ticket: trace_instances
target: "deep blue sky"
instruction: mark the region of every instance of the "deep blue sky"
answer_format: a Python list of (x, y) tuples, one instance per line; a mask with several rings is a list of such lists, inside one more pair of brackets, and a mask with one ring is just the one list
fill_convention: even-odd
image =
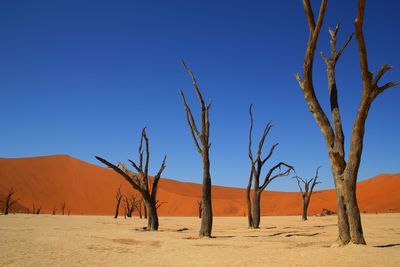
[[(147, 126), (151, 149), (151, 171), (156, 173), (164, 153), (169, 154), (164, 176), (179, 180), (201, 182), (201, 160), (194, 146), (186, 121), (179, 90), (183, 89), (194, 112), (198, 115), (199, 107), (189, 78), (179, 62), (184, 58), (196, 75), (205, 99), (212, 99), (213, 105), (210, 112), (211, 128), (211, 171), (214, 185), (245, 186), (249, 172), (247, 153), (249, 120), (247, 108), (253, 102), (255, 123), (254, 140), (257, 141), (266, 122), (272, 120), (275, 126), (266, 140), (265, 153), (274, 142), (280, 143), (269, 165), (284, 161), (295, 166), (298, 174), (302, 176), (313, 175), (316, 167), (322, 164), (320, 188), (333, 187), (328, 159), (322, 135), (307, 107), (293, 74), (301, 71), (308, 33), (308, 28), (301, 1), (81, 1), (31, 1), (5, 0), (0, 2), (0, 157), (21, 157), (56, 154), (67, 154), (95, 164), (94, 155), (99, 155), (115, 162), (129, 158), (136, 160), (141, 127)], [(359, 180), (381, 173), (396, 173), (400, 171), (400, 125), (400, 88), (392, 88), (375, 101), (369, 115)], [(364, 27), (371, 70), (378, 70), (382, 63), (392, 64), (394, 68), (383, 81), (400, 80), (400, 30), (399, 1), (367, 1)], [(356, 43), (353, 39), (337, 66), (337, 79), (347, 146), (361, 93), (360, 75)], [(328, 28), (341, 21), (342, 27), (339, 39), (340, 45), (353, 30), (353, 23), (356, 13), (356, 1), (337, 0), (328, 2), (327, 11), (317, 50), (328, 52), (329, 42)], [(328, 112), (327, 82), (324, 63), (317, 53), (314, 78), (318, 97)], [(298, 190), (292, 178), (288, 177), (271, 184), (270, 190)], [(312, 1), (316, 11), (320, 1)]]

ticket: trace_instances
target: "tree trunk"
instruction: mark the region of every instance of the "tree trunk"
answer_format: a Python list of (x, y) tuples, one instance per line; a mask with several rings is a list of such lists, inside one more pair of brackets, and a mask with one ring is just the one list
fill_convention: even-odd
[(156, 206), (152, 201), (145, 201), (145, 206), (148, 213), (147, 220), (148, 218), (148, 221), (147, 230), (152, 231), (157, 231), (159, 226), (159, 224)]
[(143, 206), (144, 208), (144, 218), (147, 219), (148, 219), (148, 214), (146, 204), (145, 202)]
[(348, 222), (347, 211), (345, 203), (344, 194), (344, 182), (338, 177), (341, 175), (336, 174), (335, 171), (332, 171), (333, 175), (334, 175), (334, 179), (336, 191), (337, 217), (338, 215), (338, 227), (339, 237), (338, 235), (339, 240), (339, 244), (344, 245), (350, 242), (350, 238), (349, 226)]
[(212, 212), (211, 193), (211, 184), (210, 165), (208, 152), (208, 148), (204, 153), (203, 158), (203, 174), (202, 197), (202, 206), (201, 221), (201, 225), (199, 233), (199, 237), (211, 237), (212, 229), (213, 216)]
[(353, 173), (346, 170), (345, 175), (345, 197), (346, 209), (348, 218), (348, 222), (350, 234), (350, 241), (355, 244), (366, 244), (363, 234), (363, 232), (360, 213), (357, 201), (356, 192), (356, 177), (356, 173)]
[(4, 215), (8, 215), (9, 213), (9, 208), (8, 204), (9, 203), (5, 204), (4, 213)]
[(114, 218), (117, 219), (118, 217), (120, 203), (122, 198), (118, 198), (120, 199), (117, 199), (117, 203), (116, 207), (115, 214)]
[(252, 208), (252, 214), (253, 224), (251, 228), (257, 229), (259, 228), (260, 220), (260, 204), (261, 192), (255, 191), (253, 195)]
[(303, 208), (302, 219), (303, 221), (307, 221), (308, 220), (307, 216), (308, 206), (309, 202), (308, 202), (307, 198), (303, 197)]
[(140, 201), (137, 211), (138, 209), (139, 217), (141, 220), (142, 218), (142, 205)]
[[(248, 224), (248, 228), (253, 228), (254, 223), (253, 222), (252, 212), (251, 205), (251, 182), (252, 182), (250, 178), (246, 189), (246, 194), (247, 208)], [(249, 177), (252, 178), (252, 177), (253, 176)]]

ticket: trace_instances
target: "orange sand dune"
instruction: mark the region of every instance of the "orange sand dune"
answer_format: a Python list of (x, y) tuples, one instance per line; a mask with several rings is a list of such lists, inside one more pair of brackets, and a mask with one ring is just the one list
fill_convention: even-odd
[[(71, 214), (113, 214), (115, 207), (115, 193), (120, 185), (123, 194), (136, 194), (125, 180), (110, 170), (64, 155), (10, 159), (0, 158), (0, 198), (4, 197), (11, 186), (16, 190), (15, 196), (19, 201), (19, 205), (15, 207), (15, 211), (24, 211), (34, 205), (42, 208), (42, 213), (50, 213), (54, 207), (60, 212), (61, 205), (65, 200), (66, 206), (65, 212), (71, 211)], [(400, 212), (400, 174), (383, 174), (359, 183), (357, 191), (361, 211), (369, 213), (382, 212)], [(180, 216), (197, 216), (198, 208), (197, 201), (200, 197), (202, 187), (198, 184), (181, 182), (161, 178), (159, 186), (158, 199), (164, 203), (159, 209), (159, 215)], [(244, 189), (218, 186), (213, 186), (213, 211), (216, 216), (244, 216), (246, 209)], [(282, 192), (264, 191), (262, 198), (262, 215), (289, 215), (300, 214), (302, 206), (301, 198), (298, 192)], [(335, 190), (323, 190), (314, 192), (309, 209), (310, 214), (319, 213), (323, 208), (335, 210)], [(119, 213), (123, 213), (122, 206)]]

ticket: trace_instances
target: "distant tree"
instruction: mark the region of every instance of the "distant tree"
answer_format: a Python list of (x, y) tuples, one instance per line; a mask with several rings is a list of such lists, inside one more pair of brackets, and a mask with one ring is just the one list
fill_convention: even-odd
[[(149, 212), (147, 229), (151, 231), (157, 231), (159, 226), (157, 211), (156, 206), (156, 197), (158, 184), (161, 175), (166, 166), (165, 164), (167, 155), (165, 156), (158, 172), (153, 179), (149, 178), (148, 172), (149, 162), (149, 140), (146, 134), (146, 128), (143, 128), (141, 136), (139, 151), (139, 165), (138, 165), (130, 159), (129, 161), (138, 173), (135, 173), (127, 169), (125, 165), (120, 162), (118, 167), (115, 165), (100, 157), (96, 157), (96, 159), (111, 168), (123, 177), (127, 181), (131, 184), (133, 188), (140, 192), (143, 198), (146, 209)], [(143, 167), (143, 141), (144, 139), (146, 150), (146, 159)], [(151, 189), (149, 184), (152, 179)]]
[(56, 207), (54, 207), (53, 206), (52, 215), (56, 215)]
[(65, 215), (65, 212), (66, 204), (64, 200), (61, 205), (61, 211), (62, 215)]
[(126, 217), (131, 218), (132, 216), (132, 214), (134, 210), (134, 201), (132, 199), (128, 199), (128, 197), (126, 196), (124, 196), (124, 203), (125, 213)]
[(116, 198), (117, 202), (116, 207), (115, 214), (114, 218), (117, 219), (118, 217), (119, 208), (123, 195), (122, 196), (121, 191), (119, 187), (118, 190), (116, 194)]
[[(293, 167), (283, 162), (281, 162), (272, 167), (265, 176), (263, 183), (260, 186), (260, 178), (263, 166), (271, 157), (275, 149), (278, 145), (278, 143), (272, 145), (268, 154), (266, 157), (262, 158), (262, 151), (266, 137), (273, 126), (270, 121), (266, 126), (264, 130), (263, 134), (259, 142), (256, 158), (253, 157), (252, 148), (252, 135), (253, 123), (252, 104), (249, 108), (250, 120), (249, 143), (248, 150), (248, 154), (251, 164), (251, 169), (246, 192), (246, 197), (248, 209), (248, 222), (249, 228), (259, 228), (260, 220), (260, 208), (261, 194), (268, 185), (275, 179), (280, 177), (289, 175), (290, 171), (294, 170)], [(253, 181), (253, 197), (251, 202), (250, 200), (250, 194), (252, 183)], [(281, 170), (283, 167), (284, 171), (274, 174), (277, 169)]]
[(143, 198), (138, 198), (140, 199), (135, 199), (134, 204), (133, 202), (134, 207), (137, 211), (140, 219), (142, 219), (142, 208)]
[(350, 142), (349, 155), (346, 161), (344, 145), (344, 135), (339, 107), (335, 68), (342, 53), (352, 38), (352, 33), (340, 50), (336, 47), (339, 25), (334, 29), (329, 30), (331, 37), (331, 49), (329, 58), (322, 53), (322, 56), (327, 66), (328, 84), (332, 125), (321, 105), (314, 90), (313, 77), (313, 64), (319, 35), (323, 22), (326, 8), (327, 0), (322, 0), (317, 20), (315, 21), (312, 7), (309, 0), (302, 0), (309, 27), (309, 36), (303, 66), (302, 75), (297, 74), (296, 78), (303, 93), (307, 104), (324, 137), (327, 149), (336, 190), (336, 198), (338, 218), (339, 242), (343, 246), (349, 243), (360, 244), (365, 244), (360, 213), (356, 196), (357, 178), (362, 154), (366, 120), (373, 101), (382, 93), (388, 89), (400, 84), (400, 82), (389, 82), (383, 85), (379, 85), (381, 79), (385, 73), (391, 69), (389, 65), (383, 64), (379, 71), (374, 74), (369, 70), (367, 53), (363, 30), (365, 0), (359, 0), (357, 16), (355, 20), (355, 35), (357, 40), (362, 82), (362, 94), (353, 126)]
[(302, 197), (303, 203), (302, 221), (306, 221), (307, 219), (307, 214), (308, 208), (310, 201), (315, 185), (322, 183), (319, 181), (317, 181), (318, 177), (318, 172), (320, 168), (319, 166), (316, 170), (316, 174), (315, 174), (314, 178), (308, 179), (303, 179), (302, 177), (298, 176), (297, 175), (293, 177), (297, 180), (297, 183)]
[[(143, 205), (143, 209), (144, 219), (148, 219), (148, 214), (147, 210), (146, 205)], [(144, 204), (144, 199), (143, 202)]]
[(211, 101), (207, 106), (198, 87), (196, 79), (190, 68), (183, 61), (182, 63), (185, 69), (191, 77), (196, 94), (200, 104), (201, 110), (201, 133), (197, 127), (193, 115), (189, 106), (186, 101), (183, 91), (181, 89), (181, 94), (186, 113), (186, 117), (191, 133), (193, 139), (198, 152), (201, 155), (203, 164), (203, 172), (202, 195), (202, 204), (201, 225), (199, 233), (199, 237), (211, 237), (212, 231), (213, 214), (212, 213), (212, 193), (210, 167), (209, 151), (211, 144), (209, 141), (210, 128), (209, 115), (209, 110), (211, 106)]
[(11, 187), (3, 201), (1, 199), (0, 202), (2, 202), (3, 207), (3, 211), (2, 211), (4, 215), (8, 215), (10, 210), (13, 205), (17, 203), (18, 200), (13, 200), (13, 196), (15, 193), (14, 189), (12, 188)]
[(35, 214), (38, 215), (40, 214), (41, 210), (42, 207), (40, 205), (40, 207), (36, 209)]
[(202, 209), (201, 200), (197, 200), (198, 208), (198, 215), (200, 219), (201, 217)]

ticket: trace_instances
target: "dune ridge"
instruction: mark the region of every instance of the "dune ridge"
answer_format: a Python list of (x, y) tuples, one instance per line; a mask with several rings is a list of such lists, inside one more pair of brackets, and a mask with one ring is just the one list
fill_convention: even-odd
[[(59, 215), (62, 202), (66, 203), (65, 213), (92, 215), (108, 215), (114, 213), (116, 190), (120, 187), (123, 194), (130, 195), (137, 194), (119, 175), (108, 169), (94, 165), (66, 155), (53, 155), (27, 158), (0, 158), (0, 198), (4, 197), (10, 187), (16, 189), (15, 197), (19, 200), (13, 211), (25, 211), (32, 208), (33, 204), (37, 207), (42, 207), (42, 213), (50, 213), (55, 207)], [(358, 183), (357, 192), (361, 212), (366, 213), (400, 212), (400, 195), (398, 191), (400, 183), (400, 174), (381, 174)], [(158, 199), (164, 203), (159, 209), (159, 215), (164, 216), (198, 216), (198, 202), (201, 192), (201, 185), (162, 178), (159, 185)], [(246, 216), (245, 189), (220, 186), (213, 186), (213, 213), (217, 216)], [(286, 192), (264, 191), (262, 199), (262, 215), (292, 215), (301, 214), (302, 206), (301, 198), (298, 192)], [(333, 189), (316, 191), (310, 204), (309, 215), (320, 213), (323, 208), (335, 211), (335, 193)], [(119, 212), (123, 213), (122, 206)]]

